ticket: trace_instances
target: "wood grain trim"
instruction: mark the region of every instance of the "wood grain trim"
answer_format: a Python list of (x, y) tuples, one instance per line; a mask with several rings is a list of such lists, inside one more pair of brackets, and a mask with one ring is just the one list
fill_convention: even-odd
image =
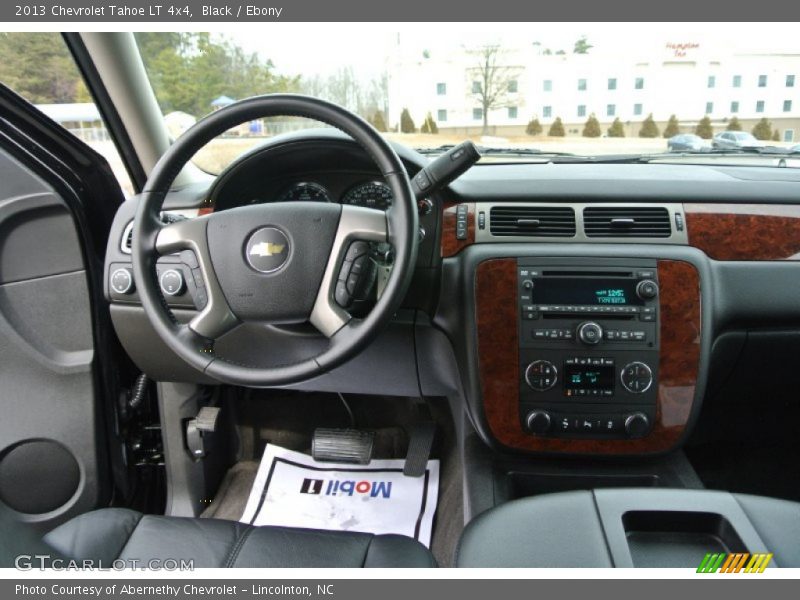
[(800, 206), (771, 204), (704, 204), (690, 203), (684, 205), (690, 244), (706, 253), (709, 257), (719, 260), (757, 261), (762, 260), (800, 260)]
[(453, 203), (444, 205), (442, 216), (441, 251), (442, 258), (453, 256), (469, 245), (475, 243), (475, 214), (476, 208), (474, 203), (467, 203), (468, 209), (467, 234), (467, 238), (463, 240), (456, 239), (456, 213), (458, 204)]
[(700, 351), (700, 288), (699, 275), (695, 267), (686, 262), (662, 260), (657, 261), (661, 292), (661, 348), (659, 388), (654, 429), (648, 436), (635, 440), (574, 440), (541, 438), (524, 432), (519, 422), (519, 359), (517, 317), (517, 271), (515, 259), (497, 259), (479, 263), (476, 274), (476, 322), (478, 338), (479, 373), (485, 418), (490, 432), (499, 443), (512, 449), (553, 453), (618, 455), (656, 453), (671, 449), (682, 435), (690, 416), (699, 369)]

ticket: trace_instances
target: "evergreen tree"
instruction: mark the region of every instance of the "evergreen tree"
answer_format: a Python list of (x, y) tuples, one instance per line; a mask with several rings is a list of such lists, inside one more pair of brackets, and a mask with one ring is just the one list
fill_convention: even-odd
[(531, 136), (535, 136), (539, 135), (543, 132), (543, 128), (541, 124), (538, 119), (534, 118), (528, 122), (526, 129), (526, 134)]
[(438, 127), (432, 116), (430, 112), (428, 112), (422, 126), (420, 130), (421, 133), (438, 134)]
[(780, 141), (780, 136), (779, 131), (777, 128), (773, 131), (772, 140), (773, 141)]
[(614, 122), (612, 124), (609, 128), (607, 132), (608, 137), (622, 138), (625, 137), (625, 133), (623, 125), (619, 118), (615, 118)]
[(707, 114), (699, 121), (697, 125), (695, 130), (695, 134), (704, 139), (711, 139), (713, 136), (713, 129), (710, 118)]
[(375, 111), (372, 117), (369, 121), (378, 132), (386, 132), (387, 128), (384, 116), (382, 111)]
[(602, 134), (599, 122), (593, 113), (591, 114), (587, 120), (583, 129), (582, 134), (583, 137), (588, 137), (593, 138), (600, 137)]
[(760, 140), (770, 140), (772, 136), (772, 127), (770, 122), (766, 118), (762, 118), (754, 127), (752, 131), (753, 136)]
[(651, 113), (647, 118), (643, 121), (642, 126), (639, 132), (639, 137), (646, 138), (655, 138), (659, 136), (659, 130), (655, 122)]
[(407, 108), (403, 108), (400, 119), (400, 129), (402, 133), (416, 133), (416, 127), (414, 122)]
[(726, 130), (729, 131), (742, 131), (742, 127), (740, 122), (736, 116), (733, 116), (728, 123)]
[(673, 113), (669, 119), (666, 127), (663, 133), (663, 138), (670, 138), (680, 133), (679, 127), (679, 123), (677, 117)]
[(564, 127), (560, 117), (557, 117), (549, 129), (548, 135), (554, 137), (563, 137), (566, 135)]

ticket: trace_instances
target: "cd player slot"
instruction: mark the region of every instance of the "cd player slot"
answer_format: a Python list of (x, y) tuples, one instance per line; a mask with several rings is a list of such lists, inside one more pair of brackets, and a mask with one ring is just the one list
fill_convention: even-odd
[(591, 277), (631, 278), (634, 273), (619, 271), (576, 271), (554, 270), (544, 270), (541, 274), (545, 277), (574, 277), (578, 278)]

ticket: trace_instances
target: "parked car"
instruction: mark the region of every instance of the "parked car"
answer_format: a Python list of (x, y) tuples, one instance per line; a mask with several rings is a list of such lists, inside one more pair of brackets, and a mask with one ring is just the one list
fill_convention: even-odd
[(712, 147), (716, 149), (734, 149), (745, 148), (762, 147), (766, 144), (759, 140), (749, 133), (745, 132), (729, 131), (725, 131), (715, 135), (712, 141)]
[(680, 134), (669, 138), (667, 145), (669, 151), (700, 151), (710, 147), (708, 143), (704, 139), (697, 135), (693, 134)]

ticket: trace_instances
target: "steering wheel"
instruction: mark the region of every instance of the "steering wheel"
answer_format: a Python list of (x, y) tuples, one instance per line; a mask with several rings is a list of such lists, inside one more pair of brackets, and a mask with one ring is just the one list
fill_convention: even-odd
[[(391, 146), (363, 119), (337, 105), (304, 95), (278, 94), (249, 98), (212, 113), (184, 133), (157, 162), (140, 197), (133, 228), (132, 255), (134, 274), (142, 306), (156, 332), (169, 348), (195, 369), (220, 382), (256, 387), (293, 384), (323, 374), (358, 354), (375, 338), (397, 310), (408, 289), (418, 249), (418, 220), (416, 203), (407, 172)], [(174, 179), (191, 157), (211, 140), (242, 122), (277, 116), (307, 117), (336, 127), (357, 141), (376, 164), (395, 198), (387, 212), (333, 203), (295, 202), (251, 205), (166, 224), (161, 219), (161, 207)], [(309, 322), (329, 340), (325, 350), (316, 356), (292, 363), (265, 367), (234, 362), (215, 354), (213, 342), (243, 322), (279, 324)], [(367, 242), (388, 242), (394, 247), (394, 264), (382, 295), (366, 317), (355, 319), (337, 301), (350, 269)], [(179, 252), (190, 265), (202, 308), (187, 324), (178, 323), (164, 299), (156, 275), (157, 257)]]

